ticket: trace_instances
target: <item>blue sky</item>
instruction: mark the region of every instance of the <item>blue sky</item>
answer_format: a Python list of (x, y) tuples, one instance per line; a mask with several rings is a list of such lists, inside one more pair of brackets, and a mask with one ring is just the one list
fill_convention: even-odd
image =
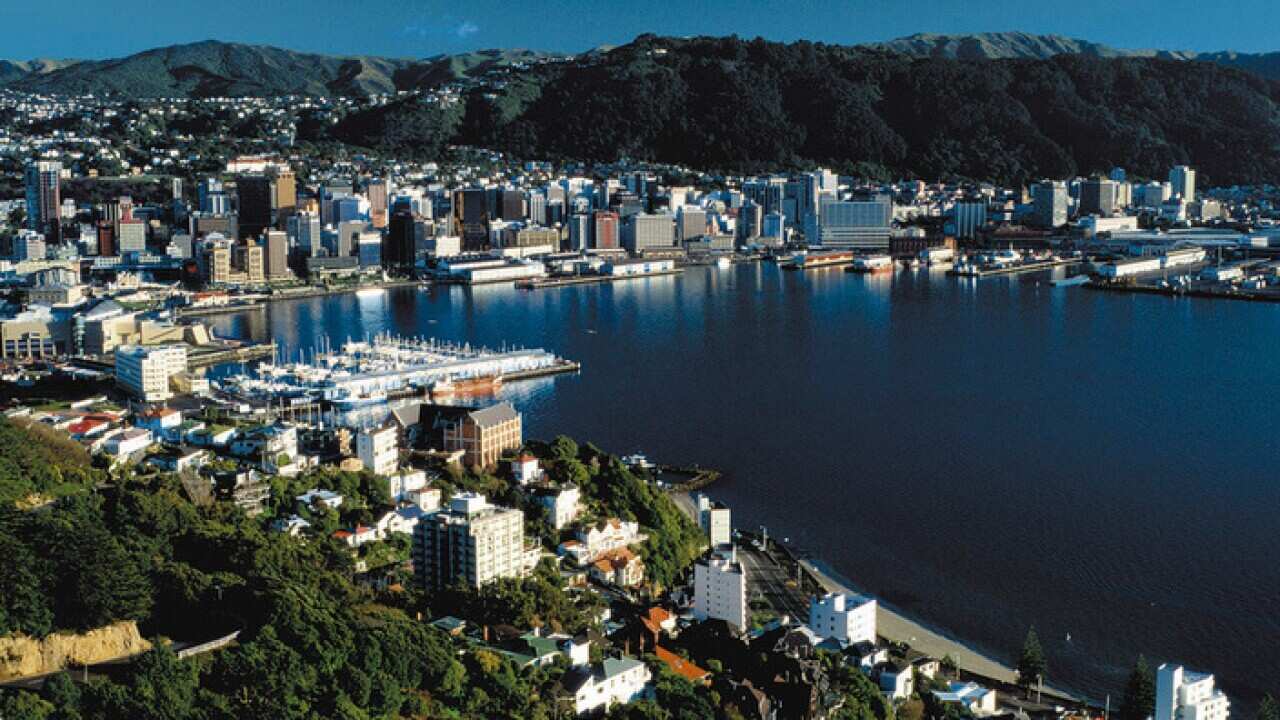
[(919, 32), (957, 33), (1011, 30), (1063, 34), (1127, 48), (1260, 51), (1280, 50), (1273, 28), (1280, 24), (1280, 2), (1260, 0), (1215, 3), (1168, 0), (1156, 3), (1125, 3), (1112, 0), (1041, 1), (971, 0), (786, 0), (692, 0), (665, 2), (594, 0), (395, 0), (377, 3), (360, 0), (140, 0), (124, 4), (108, 0), (0, 0), (0, 58), (21, 59), (36, 57), (110, 58), (158, 46), (207, 39), (269, 44), (305, 51), (417, 57), (491, 47), (520, 47), (575, 52), (603, 44), (621, 44), (644, 32), (673, 35), (732, 34), (786, 41), (804, 39), (836, 43), (855, 43), (887, 39)]

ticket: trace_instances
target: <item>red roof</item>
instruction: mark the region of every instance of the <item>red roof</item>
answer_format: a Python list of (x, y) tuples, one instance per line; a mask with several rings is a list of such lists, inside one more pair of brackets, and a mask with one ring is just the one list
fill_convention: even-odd
[(107, 421), (93, 418), (85, 418), (68, 426), (67, 431), (73, 435), (83, 435), (107, 424)]
[(655, 647), (655, 653), (660, 660), (676, 673), (693, 682), (704, 682), (711, 673), (701, 668), (659, 645)]

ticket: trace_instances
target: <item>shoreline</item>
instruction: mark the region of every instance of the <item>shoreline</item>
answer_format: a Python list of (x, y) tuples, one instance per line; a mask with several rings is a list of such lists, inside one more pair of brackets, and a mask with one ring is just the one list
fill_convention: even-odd
[[(924, 621), (913, 618), (877, 599), (877, 634), (890, 641), (907, 643), (913, 649), (939, 659), (947, 655), (951, 656), (962, 670), (970, 674), (1010, 685), (1016, 684), (1017, 676), (1013, 668), (987, 655), (968, 644), (940, 630), (932, 628)], [(785, 546), (780, 546), (788, 556), (797, 562), (828, 592), (841, 592), (853, 595), (866, 595), (822, 560), (817, 561), (798, 558)], [(689, 490), (674, 490), (668, 494), (688, 516), (697, 521), (696, 507)], [(1081, 703), (1088, 703), (1087, 699), (1051, 684), (1046, 684), (1043, 689), (1044, 695)], [(796, 618), (803, 623), (805, 618)]]

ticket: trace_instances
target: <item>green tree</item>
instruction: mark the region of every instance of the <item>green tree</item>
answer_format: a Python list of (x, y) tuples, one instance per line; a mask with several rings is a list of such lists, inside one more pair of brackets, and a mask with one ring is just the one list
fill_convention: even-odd
[(1153, 714), (1155, 702), (1155, 680), (1153, 672), (1144, 656), (1139, 655), (1129, 676), (1120, 708), (1118, 713), (1120, 720), (1144, 720)]
[(1028, 691), (1032, 686), (1042, 683), (1047, 673), (1047, 666), (1042, 647), (1033, 626), (1028, 631), (1016, 668), (1018, 673), (1018, 685)]
[(33, 693), (21, 690), (14, 692), (6, 692), (0, 691), (0, 718), (7, 720), (43, 720), (50, 718), (55, 709), (53, 705)]
[(1257, 714), (1258, 720), (1280, 720), (1280, 701), (1278, 701), (1269, 693), (1264, 696), (1261, 702)]

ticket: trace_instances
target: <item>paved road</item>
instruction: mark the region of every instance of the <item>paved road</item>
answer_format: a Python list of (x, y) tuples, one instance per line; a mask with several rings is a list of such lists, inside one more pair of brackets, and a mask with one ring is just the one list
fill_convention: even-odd
[(787, 569), (774, 560), (770, 555), (757, 551), (748, 545), (739, 545), (738, 550), (738, 558), (747, 572), (748, 597), (752, 599), (763, 596), (779, 614), (789, 614), (795, 621), (804, 622), (808, 619), (809, 599), (795, 587), (788, 587), (787, 580), (792, 579), (788, 574)]

